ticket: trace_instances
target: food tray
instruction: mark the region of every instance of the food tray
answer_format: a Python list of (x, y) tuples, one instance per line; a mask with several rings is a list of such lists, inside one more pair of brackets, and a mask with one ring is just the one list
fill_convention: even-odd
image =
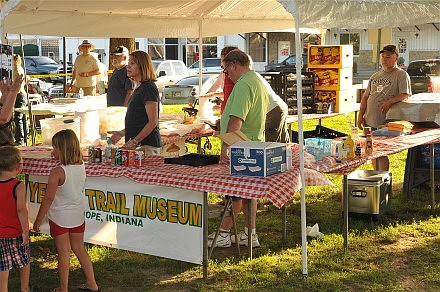
[[(323, 126), (317, 125), (315, 129), (315, 130), (308, 131), (304, 131), (303, 133), (304, 139), (311, 138), (321, 138), (332, 139), (340, 137), (344, 137), (348, 135), (347, 134), (339, 132), (329, 128), (327, 128)], [(294, 131), (292, 131), (292, 135), (291, 139), (293, 143), (298, 143), (298, 132)]]
[(191, 153), (180, 157), (174, 158), (165, 158), (164, 161), (167, 164), (176, 164), (194, 166), (204, 166), (213, 164), (217, 164), (219, 161), (219, 155), (209, 155), (201, 154)]

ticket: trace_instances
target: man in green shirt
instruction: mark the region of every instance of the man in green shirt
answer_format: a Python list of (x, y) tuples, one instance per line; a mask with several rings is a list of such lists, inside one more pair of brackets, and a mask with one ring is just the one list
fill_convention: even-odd
[[(268, 92), (256, 72), (250, 69), (250, 59), (248, 55), (240, 50), (236, 49), (228, 53), (222, 61), (222, 67), (225, 73), (234, 83), (234, 87), (229, 97), (221, 118), (220, 129), (222, 133), (233, 132), (239, 130), (245, 134), (251, 141), (265, 141), (265, 120), (269, 101)], [(248, 199), (234, 198), (233, 203), (234, 213), (236, 217), (243, 207), (243, 211), (245, 215), (245, 231), (240, 233), (237, 239), (229, 233), (232, 226), (232, 217), (227, 217), (223, 220), (219, 235), (214, 245), (221, 247), (229, 247), (232, 241), (242, 245), (248, 245), (248, 227), (249, 225), (247, 213), (248, 209)], [(255, 227), (255, 222), (257, 207), (257, 201), (252, 199), (252, 245), (256, 247), (260, 246)], [(228, 146), (223, 142), (221, 153), (221, 163), (229, 163)], [(215, 233), (209, 236), (209, 245), (214, 244), (212, 243)]]

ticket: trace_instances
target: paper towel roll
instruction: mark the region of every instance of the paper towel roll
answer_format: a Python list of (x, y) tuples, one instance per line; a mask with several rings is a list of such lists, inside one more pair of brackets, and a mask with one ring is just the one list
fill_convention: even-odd
[(201, 97), (200, 99), (199, 97), (199, 112), (198, 112), (200, 119), (210, 119), (214, 116), (214, 112), (213, 109), (214, 103), (210, 102), (209, 98), (205, 98)]
[(75, 116), (80, 117), (80, 142), (84, 144), (93, 144), (94, 141), (99, 138), (99, 116), (97, 110), (90, 111), (80, 112), (75, 112)]

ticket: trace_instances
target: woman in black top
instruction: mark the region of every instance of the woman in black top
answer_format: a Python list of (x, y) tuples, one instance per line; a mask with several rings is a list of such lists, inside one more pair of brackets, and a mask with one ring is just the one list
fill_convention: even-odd
[(159, 121), (159, 93), (157, 87), (154, 82), (156, 81), (156, 73), (150, 56), (145, 51), (135, 51), (130, 54), (127, 66), (127, 76), (133, 81), (134, 89), (132, 96), (127, 106), (127, 110), (125, 118), (125, 130), (113, 134), (112, 139), (113, 142), (118, 141), (125, 133), (125, 143), (122, 148), (130, 149), (134, 149), (140, 144), (144, 149), (146, 154), (160, 154), (160, 149), (162, 145), (161, 138), (158, 125)]

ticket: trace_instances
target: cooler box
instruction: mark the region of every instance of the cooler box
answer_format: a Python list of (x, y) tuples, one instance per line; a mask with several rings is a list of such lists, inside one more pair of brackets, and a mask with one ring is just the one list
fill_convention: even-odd
[(354, 213), (376, 215), (383, 215), (388, 211), (392, 190), (392, 176), (391, 172), (385, 171), (361, 170), (356, 170), (348, 176), (348, 207), (349, 213)]

